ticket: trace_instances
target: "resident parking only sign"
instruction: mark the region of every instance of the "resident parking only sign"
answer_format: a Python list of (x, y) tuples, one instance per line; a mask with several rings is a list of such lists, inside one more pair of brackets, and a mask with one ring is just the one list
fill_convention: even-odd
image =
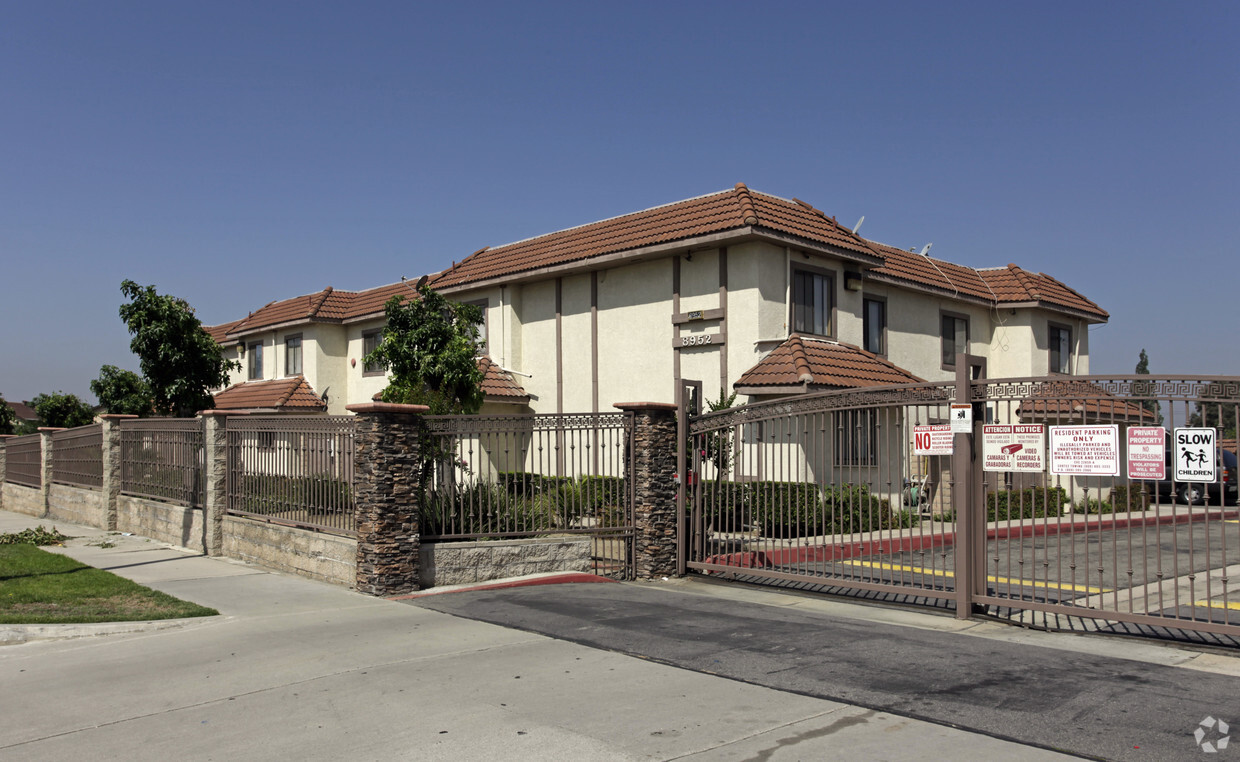
[(1216, 428), (1175, 428), (1174, 433), (1174, 480), (1182, 482), (1212, 483), (1218, 481), (1216, 447)]
[(1055, 475), (1093, 475), (1118, 476), (1120, 459), (1118, 441), (1118, 425), (1050, 426), (1050, 472)]

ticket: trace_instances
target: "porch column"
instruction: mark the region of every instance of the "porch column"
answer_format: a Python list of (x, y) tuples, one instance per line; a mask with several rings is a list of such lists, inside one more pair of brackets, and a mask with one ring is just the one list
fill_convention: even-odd
[(418, 488), (421, 417), (430, 409), (424, 406), (387, 403), (367, 403), (345, 406), (356, 418), (353, 485), (357, 530), (356, 590), (373, 596), (390, 596), (419, 590), (420, 509)]
[(118, 505), (122, 482), (121, 463), (122, 465), (120, 421), (128, 419), (137, 419), (135, 415), (108, 414), (100, 416), (102, 439), (102, 492), (104, 499), (104, 529), (115, 532), (118, 527)]
[(677, 463), (677, 405), (664, 403), (638, 402), (614, 404), (617, 409), (634, 414), (634, 428), (628, 478), (632, 481), (636, 532), (635, 545), (635, 577), (645, 579), (675, 575), (677, 568), (677, 527), (675, 478)]
[(227, 511), (227, 451), (226, 422), (229, 412), (214, 410), (200, 411), (198, 416), (203, 426), (204, 478), (203, 511), (204, 536), (203, 543), (205, 553), (209, 556), (223, 556), (223, 521)]

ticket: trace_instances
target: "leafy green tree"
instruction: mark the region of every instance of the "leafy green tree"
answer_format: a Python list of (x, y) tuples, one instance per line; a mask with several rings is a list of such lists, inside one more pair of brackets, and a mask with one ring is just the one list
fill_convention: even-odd
[(225, 386), (230, 370), (240, 370), (240, 363), (225, 359), (222, 347), (207, 333), (187, 302), (177, 297), (157, 293), (153, 285), (144, 287), (126, 279), (121, 285), (122, 294), (131, 301), (121, 306), (119, 312), (133, 338), (129, 347), (139, 358), (141, 369), (153, 399), (155, 412), (186, 417), (215, 405), (210, 389)]
[[(1138, 401), (1140, 405), (1153, 414), (1159, 426), (1163, 423), (1160, 404), (1157, 400), (1146, 399)], [(1140, 352), (1139, 359), (1135, 369), (1136, 375), (1149, 375), (1149, 363), (1146, 351), (1143, 347)], [(1137, 382), (1133, 386), (1133, 394), (1137, 396), (1151, 396), (1154, 390), (1152, 383)]]
[(90, 389), (109, 414), (136, 415), (142, 417), (149, 417), (155, 408), (150, 388), (139, 374), (110, 365), (103, 365), (98, 378), (90, 382)]
[(393, 297), (385, 305), (386, 326), (380, 344), (365, 358), (365, 362), (391, 370), (391, 380), (380, 396), (384, 402), (427, 405), (432, 414), (471, 414), (480, 410), (484, 397), (481, 387), (483, 376), (477, 365), (476, 352), (482, 315), (478, 306), (450, 302), (437, 292), (420, 282), (417, 287), (418, 298)]
[(39, 394), (30, 402), (40, 420), (42, 426), (49, 427), (70, 428), (87, 425), (93, 422), (94, 416), (93, 408), (74, 395), (57, 392), (50, 394)]
[(17, 422), (15, 412), (8, 404), (2, 395), (0, 395), (0, 435), (4, 435), (13, 434)]

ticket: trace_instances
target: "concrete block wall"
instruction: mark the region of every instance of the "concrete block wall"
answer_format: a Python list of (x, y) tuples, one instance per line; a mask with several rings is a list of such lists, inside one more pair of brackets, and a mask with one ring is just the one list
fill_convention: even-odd
[(589, 537), (571, 538), (525, 539), (469, 542), (428, 542), (421, 545), (419, 574), (422, 587), (475, 583), (501, 578), (548, 572), (570, 571), (589, 572), (592, 568), (591, 553), (592, 541)]
[(9, 511), (37, 517), (45, 517), (47, 512), (43, 494), (40, 489), (9, 483), (3, 483), (3, 509)]
[(223, 520), (223, 556), (272, 569), (326, 582), (353, 587), (356, 579), (357, 539), (293, 528), (235, 516), (225, 516)]
[(120, 495), (117, 504), (115, 531), (129, 532), (173, 545), (205, 553), (204, 536), (204, 519), (202, 510), (128, 495)]
[(105, 497), (101, 491), (61, 484), (51, 484), (48, 491), (48, 518), (84, 525), (98, 527), (106, 527), (106, 510)]

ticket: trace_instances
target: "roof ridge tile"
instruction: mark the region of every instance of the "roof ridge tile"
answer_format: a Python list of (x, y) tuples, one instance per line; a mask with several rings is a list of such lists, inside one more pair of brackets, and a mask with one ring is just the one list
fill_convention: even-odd
[(742, 221), (745, 225), (754, 225), (758, 224), (758, 217), (749, 190), (745, 184), (738, 182), (734, 188), (736, 196), (740, 209), (740, 214)]

